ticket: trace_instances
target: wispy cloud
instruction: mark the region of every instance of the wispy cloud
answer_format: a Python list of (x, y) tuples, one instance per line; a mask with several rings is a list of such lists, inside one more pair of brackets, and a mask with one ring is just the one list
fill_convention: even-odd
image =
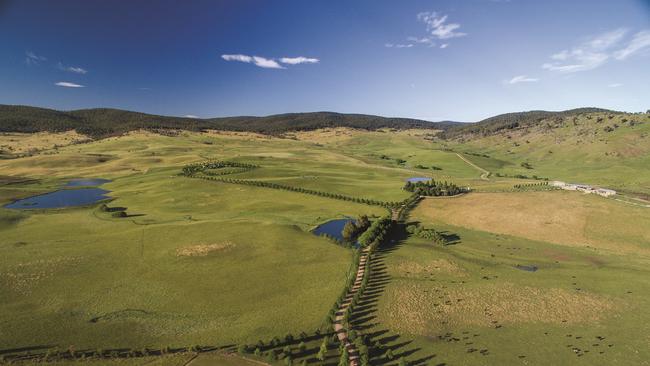
[(442, 40), (466, 36), (467, 34), (462, 32), (456, 31), (462, 26), (457, 23), (447, 23), (448, 15), (440, 15), (435, 12), (422, 12), (416, 15), (418, 20), (425, 23), (427, 31), (434, 37)]
[(65, 71), (80, 74), (86, 74), (87, 72), (87, 70), (83, 68), (79, 67), (70, 66), (66, 66), (59, 62), (57, 66), (59, 69)]
[(623, 86), (623, 84), (621, 83), (611, 83), (613, 84), (609, 84), (608, 87), (611, 88), (617, 88)]
[(390, 48), (410, 48), (414, 46), (414, 45), (409, 43), (407, 44), (397, 44), (387, 43), (386, 42), (385, 47)]
[(509, 80), (506, 81), (506, 83), (511, 85), (514, 84), (522, 83), (527, 82), (537, 82), (540, 80), (537, 78), (533, 78), (526, 75), (518, 75)]
[(225, 54), (221, 56), (224, 60), (229, 61), (234, 61), (246, 63), (251, 63), (259, 67), (263, 68), (280, 69), (285, 68), (282, 66), (275, 60), (257, 56), (251, 56), (240, 54)]
[(30, 51), (27, 51), (26, 54), (25, 63), (28, 65), (37, 65), (44, 61), (48, 60), (47, 59), (46, 57), (40, 56)]
[[(425, 35), (420, 37), (412, 36), (406, 38), (407, 42), (403, 43), (386, 43), (384, 47), (391, 48), (410, 48), (416, 46), (434, 47), (437, 46), (437, 41), (446, 40), (465, 36), (468, 34), (460, 31), (459, 30), (461, 26), (459, 23), (448, 23), (448, 15), (439, 14), (435, 12), (419, 12), (416, 16), (417, 20), (425, 24)], [(450, 43), (444, 43), (439, 46), (440, 50), (448, 47)]]
[(619, 60), (624, 60), (633, 55), (645, 49), (650, 47), (650, 31), (646, 30), (636, 33), (631, 40), (624, 44), (625, 37), (628, 32), (626, 28), (619, 28), (590, 38), (578, 45), (570, 49), (563, 50), (550, 56), (553, 61), (542, 64), (542, 68), (551, 71), (563, 73), (571, 73), (590, 70), (600, 67), (612, 59)]
[(241, 54), (224, 54), (220, 56), (227, 61), (234, 61), (246, 63), (251, 63), (261, 68), (282, 69), (286, 68), (279, 63), (288, 65), (309, 64), (315, 64), (320, 62), (320, 60), (316, 58), (311, 58), (302, 56), (292, 57), (283, 57), (278, 60), (272, 58), (268, 58), (257, 56), (252, 56)]
[(285, 64), (294, 65), (306, 63), (309, 64), (319, 63), (320, 61), (319, 59), (315, 58), (311, 58), (300, 56), (298, 57), (286, 57), (280, 58), (280, 62), (284, 63)]
[(77, 83), (67, 82), (62, 81), (60, 82), (55, 83), (56, 86), (71, 88), (81, 88), (85, 87), (84, 85), (76, 84)]
[(614, 53), (614, 57), (618, 60), (624, 60), (638, 52), (650, 47), (650, 30), (644, 30), (636, 33), (632, 39), (625, 48), (619, 50)]
[(184, 115), (185, 118), (201, 118), (195, 115), (189, 114), (187, 114), (189, 115)]

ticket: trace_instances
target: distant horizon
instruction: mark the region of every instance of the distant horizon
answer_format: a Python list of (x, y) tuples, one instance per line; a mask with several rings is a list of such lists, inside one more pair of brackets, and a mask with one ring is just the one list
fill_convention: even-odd
[(253, 0), (178, 3), (171, 1), (106, 2), (25, 0), (0, 2), (0, 104), (40, 105), (57, 110), (87, 109), (98, 105), (168, 116), (261, 116), (303, 111), (360, 111), (365, 114), (437, 121), (451, 120), (476, 121), (500, 114), (528, 110), (565, 110), (592, 104), (613, 110), (646, 111), (650, 92), (650, 0), (590, 1), (452, 0), (400, 2), (367, 0), (353, 1), (298, 1), (268, 2)]
[(255, 115), (242, 114), (238, 115), (196, 116), (161, 114), (143, 111), (114, 107), (100, 106), (71, 109), (59, 109), (36, 105), (14, 104), (4, 104), (0, 103), (0, 106), (25, 107), (47, 109), (62, 112), (71, 112), (83, 110), (106, 109), (118, 110), (128, 112), (139, 113), (156, 116), (206, 120), (220, 118), (229, 118), (246, 117), (261, 118), (275, 116), (294, 114), (304, 114), (327, 113), (346, 115), (358, 115), (373, 116), (385, 118), (408, 119), (419, 120), (427, 122), (436, 123), (452, 122), (455, 123), (477, 123), (489, 118), (505, 114), (535, 112), (562, 112), (586, 108), (592, 108), (601, 109), (613, 112), (633, 114), (638, 113), (645, 113), (648, 111), (630, 111), (618, 110), (596, 106), (582, 106), (560, 110), (531, 109), (531, 110), (512, 111), (495, 114), (475, 121), (463, 121), (454, 119), (432, 120), (392, 115), (384, 115), (368, 113), (354, 112), (344, 112), (328, 110), (301, 111), (293, 112), (285, 112), (269, 114)]

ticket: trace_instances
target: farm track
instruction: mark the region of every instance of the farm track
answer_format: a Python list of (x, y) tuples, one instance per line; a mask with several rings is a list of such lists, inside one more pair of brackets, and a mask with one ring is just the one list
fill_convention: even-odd
[(480, 175), (480, 179), (485, 180), (489, 180), (489, 178), (490, 172), (478, 166), (457, 152), (456, 154), (458, 157), (469, 165), (483, 173)]
[(354, 344), (349, 340), (348, 331), (343, 325), (344, 319), (344, 315), (351, 304), (352, 300), (359, 290), (367, 269), (367, 263), (369, 260), (370, 249), (366, 246), (362, 251), (359, 261), (359, 265), (354, 284), (337, 311), (336, 314), (334, 326), (334, 330), (339, 340), (348, 351), (350, 366), (359, 366), (359, 354)]

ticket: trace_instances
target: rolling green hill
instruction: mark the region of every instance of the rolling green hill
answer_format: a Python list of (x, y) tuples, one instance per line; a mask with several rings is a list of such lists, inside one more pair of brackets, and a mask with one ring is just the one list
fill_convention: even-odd
[[(626, 192), (647, 196), (650, 192), (650, 121), (650, 114), (639, 113), (635, 114), (606, 111), (591, 112), (580, 111), (571, 115), (566, 112), (537, 120), (530, 119), (515, 126), (504, 127), (503, 121), (493, 120), (454, 130), (444, 131), (448, 138), (435, 141), (440, 148), (466, 153), (473, 162), (490, 171), (495, 175), (541, 177), (599, 185)], [(505, 162), (501, 164), (490, 164), (491, 160)]]

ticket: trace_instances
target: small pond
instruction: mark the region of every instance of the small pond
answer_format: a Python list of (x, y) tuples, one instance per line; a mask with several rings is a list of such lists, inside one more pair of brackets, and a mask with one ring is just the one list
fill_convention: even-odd
[(433, 178), (423, 177), (410, 177), (412, 178), (408, 178), (407, 181), (412, 183), (419, 182), (424, 182), (429, 181)]
[[(79, 189), (63, 189), (18, 200), (4, 206), (4, 208), (17, 209), (49, 209), (88, 205), (105, 199), (109, 198), (106, 194), (110, 191), (99, 188), (81, 188)], [(68, 182), (64, 187), (92, 187), (100, 185), (109, 181), (104, 179), (76, 179)]]
[(531, 265), (517, 265), (514, 267), (520, 270), (531, 272), (536, 272), (538, 269), (538, 267)]
[(343, 219), (337, 219), (329, 221), (320, 225), (313, 230), (312, 233), (319, 236), (326, 234), (339, 240), (343, 240), (342, 231), (347, 222), (354, 221), (353, 219), (349, 218)]
[(101, 185), (110, 182), (110, 180), (106, 179), (97, 178), (95, 179), (74, 179), (69, 181), (65, 186), (66, 187), (93, 187)]

